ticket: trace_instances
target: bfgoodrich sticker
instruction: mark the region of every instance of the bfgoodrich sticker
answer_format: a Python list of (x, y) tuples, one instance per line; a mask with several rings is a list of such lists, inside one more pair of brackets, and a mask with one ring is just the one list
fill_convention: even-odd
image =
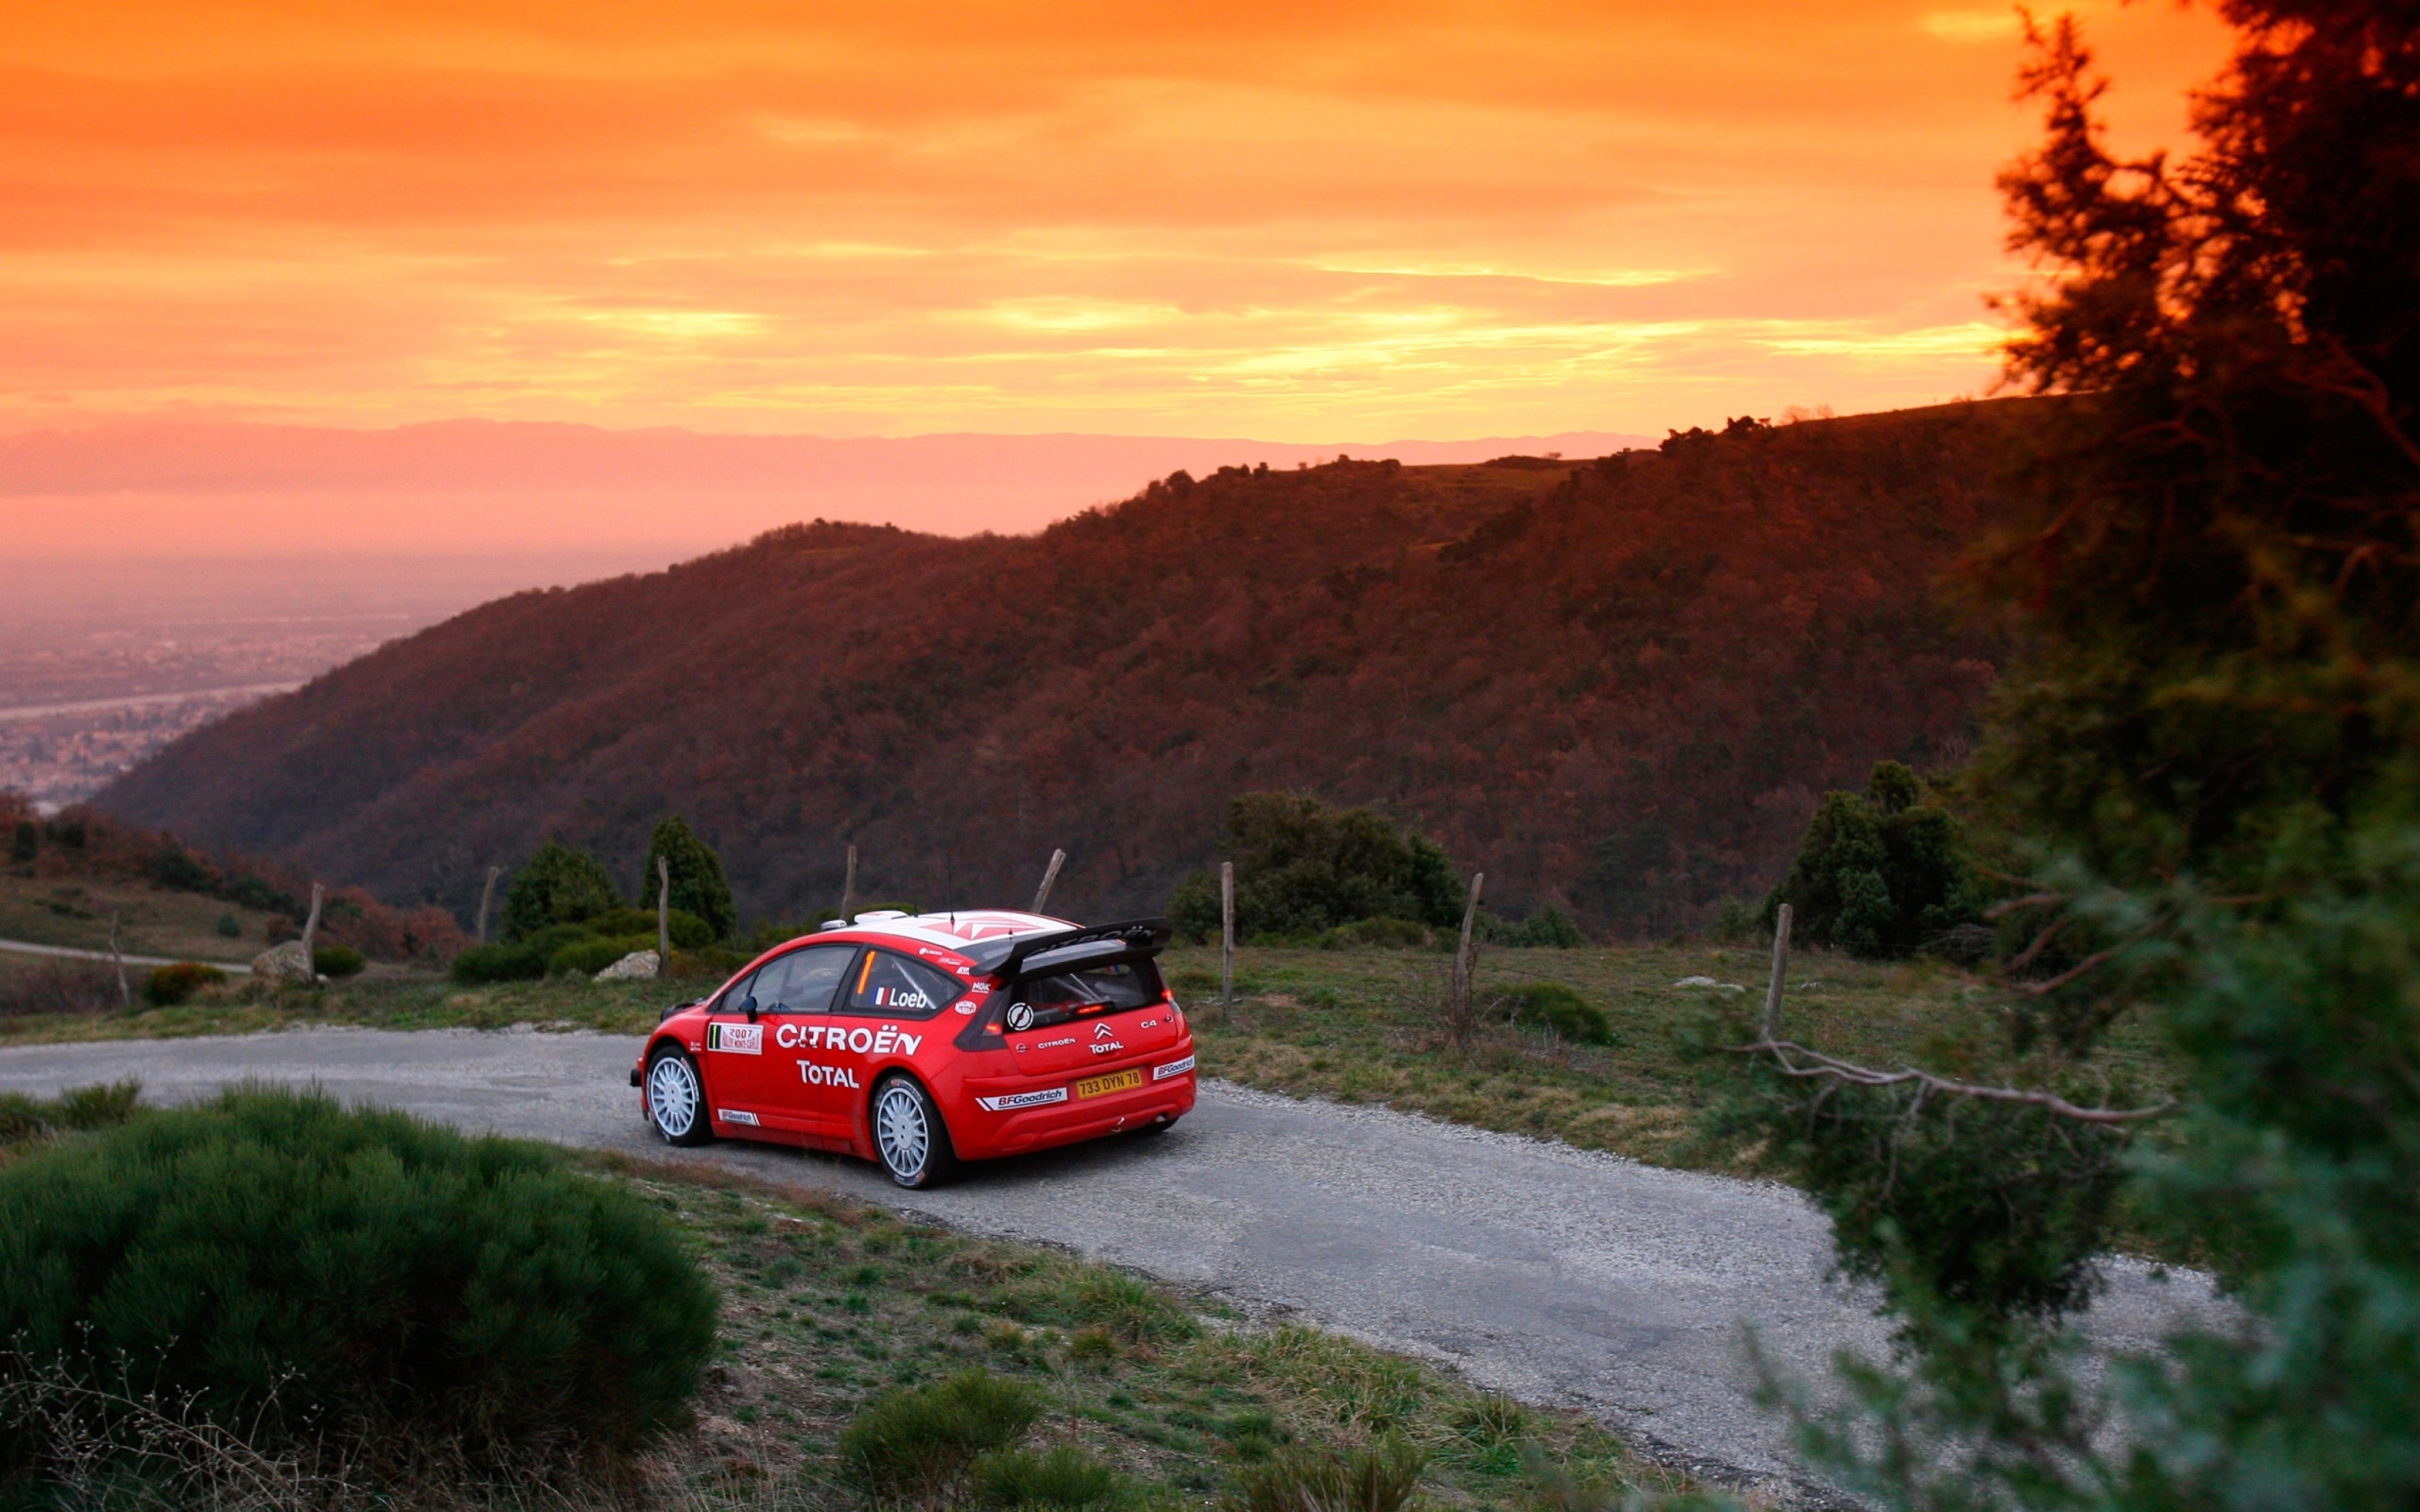
[(985, 1110), (1003, 1111), (1037, 1106), (1065, 1102), (1069, 1095), (1067, 1089), (1063, 1087), (1047, 1090), (1028, 1091), (992, 1097), (977, 1097), (977, 1101)]

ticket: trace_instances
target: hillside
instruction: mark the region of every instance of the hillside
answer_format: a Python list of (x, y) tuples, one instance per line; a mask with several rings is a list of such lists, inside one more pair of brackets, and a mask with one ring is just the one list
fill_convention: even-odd
[(1688, 436), (1593, 462), (1418, 467), (1362, 461), (1171, 479), (1031, 537), (957, 540), (819, 522), (654, 574), (500, 599), (185, 737), (115, 783), (99, 806), (206, 844), (286, 855), (331, 877), (468, 912), (489, 862), (511, 863), (549, 833), (586, 844), (631, 875), (655, 820), (678, 810), (721, 849), (745, 910), (798, 918), (833, 905), (847, 842), (865, 855), (859, 897), (976, 903), (1021, 898), (1055, 844), (1072, 854), (1057, 901), (1082, 915), (1158, 906), (1180, 873), (1210, 859), (1225, 800), (1239, 790), (1290, 786), (1413, 817), (1491, 879), (1490, 897), (1513, 910), (1556, 896), (1599, 926), (1660, 931), (1771, 882), (1819, 795), (1889, 755), (1931, 765), (1961, 751), (1996, 648), (1936, 607), (1937, 574), (1994, 511), (1993, 464), (2022, 407), (2004, 403)]

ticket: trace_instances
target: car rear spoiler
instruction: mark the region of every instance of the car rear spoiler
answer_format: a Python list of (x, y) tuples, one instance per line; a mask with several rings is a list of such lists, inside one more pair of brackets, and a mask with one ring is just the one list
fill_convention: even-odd
[(1173, 929), (1167, 918), (1158, 917), (1016, 937), (996, 963), (976, 955), (977, 971), (1007, 980), (1044, 975), (1086, 965), (1105, 965), (1114, 961), (1156, 955), (1169, 941)]

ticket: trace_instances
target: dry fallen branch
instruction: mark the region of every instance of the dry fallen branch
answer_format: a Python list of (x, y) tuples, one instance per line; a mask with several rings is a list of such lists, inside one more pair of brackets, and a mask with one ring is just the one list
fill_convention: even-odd
[[(1778, 1068), (1790, 1076), (1826, 1078), (1840, 1084), (1872, 1087), (1914, 1085), (1924, 1091), (2041, 1108), (2057, 1116), (2080, 1122), (2107, 1125), (2122, 1124), (2159, 1116), (2175, 1108), (2172, 1098), (2142, 1108), (2084, 1108), (2048, 1091), (1975, 1084), (1910, 1068), (1893, 1072), (1876, 1071), (1816, 1052), (1796, 1042), (1767, 1038), (1749, 1045), (1730, 1047), (1735, 1054), (1772, 1055)], [(1807, 1064), (1793, 1062), (1792, 1057), (1803, 1057)]]

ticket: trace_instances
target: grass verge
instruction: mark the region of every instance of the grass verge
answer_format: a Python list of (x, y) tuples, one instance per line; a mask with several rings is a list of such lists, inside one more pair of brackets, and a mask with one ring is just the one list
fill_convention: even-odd
[(1047, 1250), (955, 1234), (838, 1199), (818, 1199), (704, 1170), (598, 1154), (582, 1159), (634, 1183), (692, 1232), (723, 1297), (720, 1354), (692, 1438), (660, 1458), (658, 1494), (667, 1499), (848, 1504), (834, 1454), (844, 1429), (885, 1393), (942, 1382), (975, 1364), (1039, 1389), (1047, 1404), (1028, 1447), (1039, 1452), (1069, 1445), (1140, 1483), (1147, 1505), (1207, 1505), (1230, 1499), (1247, 1469), (1294, 1448), (1350, 1450), (1397, 1437), (1427, 1452), (1423, 1493), (1440, 1507), (1535, 1506), (1555, 1477), (1599, 1489), (1606, 1501), (1686, 1490), (1680, 1477), (1635, 1458), (1582, 1413), (1535, 1409), (1477, 1389), (1440, 1368), (1306, 1328), (1259, 1325), (1123, 1273)]

